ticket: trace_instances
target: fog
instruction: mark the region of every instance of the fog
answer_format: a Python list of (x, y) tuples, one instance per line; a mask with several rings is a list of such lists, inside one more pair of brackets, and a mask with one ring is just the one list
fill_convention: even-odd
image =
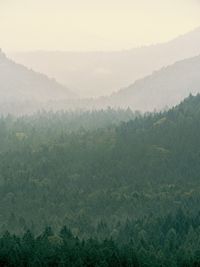
[(173, 0), (168, 1), (164, 0), (124, 0), (110, 1), (87, 0), (83, 1), (79, 0), (66, 0), (50, 1), (28, 0), (10, 1), (0, 0), (0, 24), (1, 46), (5, 50), (19, 50), (23, 51), (40, 49), (45, 50), (89, 51), (94, 50), (115, 50), (128, 49), (143, 45), (161, 42), (165, 42), (191, 30), (200, 25), (199, 10), (199, 2), (191, 0)]
[(166, 66), (171, 65), (177, 61), (196, 56), (200, 54), (200, 28), (197, 29), (184, 35), (178, 37), (165, 43), (127, 50), (111, 52), (61, 52), (57, 51), (51, 52), (42, 51), (10, 53), (10, 57), (16, 61), (35, 70), (54, 78), (58, 81), (71, 89), (75, 93), (81, 97), (95, 97), (104, 95), (108, 95), (130, 85), (137, 80), (149, 75), (154, 71)]
[(51, 266), (90, 267), (200, 267), (200, 73), (200, 0), (25, 0), (0, 0), (0, 266), (25, 267)]
[[(1, 57), (1, 102), (5, 99), (12, 102), (22, 100), (42, 102), (49, 101), (55, 102), (58, 108), (87, 108), (105, 108), (105, 103), (126, 107), (130, 106), (134, 108), (129, 101), (125, 104), (118, 99), (117, 104), (107, 99), (114, 99), (113, 94), (122, 96), (123, 88), (132, 87), (131, 97), (135, 96), (136, 86), (130, 86), (139, 80), (151, 76), (154, 72), (180, 61), (200, 55), (200, 19), (199, 15), (200, 7), (199, 1), (189, 1), (183, 0), (167, 1), (161, 0), (143, 1), (93, 1), (89, 0), (83, 1), (27, 1), (23, 0), (15, 2), (10, 1), (0, 1), (0, 22), (1, 46), (7, 57)], [(154, 103), (153, 98), (150, 107), (159, 108), (170, 103), (163, 99)], [(142, 90), (144, 99), (149, 97), (146, 86)], [(165, 77), (165, 88), (171, 86), (170, 81)], [(173, 104), (177, 102), (173, 97), (173, 91), (170, 91)], [(188, 78), (184, 86), (189, 86), (191, 82)], [(143, 109), (143, 104), (136, 107)], [(164, 88), (158, 88), (160, 93)], [(198, 88), (194, 89), (198, 93)], [(103, 101), (100, 97), (105, 97)], [(60, 105), (56, 101), (60, 101)]]

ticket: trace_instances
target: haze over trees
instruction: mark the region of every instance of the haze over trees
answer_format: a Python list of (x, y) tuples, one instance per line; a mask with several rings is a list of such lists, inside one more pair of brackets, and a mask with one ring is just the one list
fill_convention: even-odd
[[(0, 267), (155, 267), (200, 267), (200, 106), (200, 28), (167, 42), (128, 50), (108, 52), (71, 52), (47, 51), (20, 52), (8, 54), (14, 61), (10, 59), (0, 50)], [(169, 13), (167, 29), (180, 17), (179, 25), (173, 25), (183, 30), (187, 13), (192, 10), (194, 16), (191, 25), (195, 22), (197, 4), (183, 3), (184, 16), (177, 13), (175, 7), (179, 7), (181, 0), (174, 0), (172, 4), (166, 1), (126, 1), (114, 3), (106, 1), (30, 1), (23, 0), (20, 4), (3, 1), (0, 5), (2, 44), (24, 48), (36, 47), (42, 43), (48, 47), (67, 47), (67, 41), (79, 46), (90, 45), (89, 40), (97, 37), (90, 36), (94, 29), (105, 36), (110, 32), (113, 24), (115, 32), (110, 40), (124, 40), (125, 35), (129, 40), (129, 32), (142, 34), (146, 41), (154, 31), (153, 26), (157, 20), (147, 25), (154, 16), (162, 17)], [(131, 25), (130, 21), (138, 21), (145, 31), (138, 27), (127, 29), (121, 25)], [(160, 28), (166, 36), (173, 35), (172, 28), (167, 34), (161, 22)], [(129, 11), (129, 7), (135, 8), (133, 13)], [(105, 12), (108, 18), (101, 20)], [(137, 9), (142, 13), (142, 17), (138, 16)], [(108, 14), (105, 11), (105, 6), (109, 8)], [(62, 44), (58, 41), (61, 35)], [(115, 20), (119, 15), (121, 20)], [(156, 40), (162, 40), (162, 35)], [(75, 40), (81, 40), (77, 45)], [(95, 24), (89, 25), (90, 20)]]
[[(200, 202), (199, 189), (199, 166), (200, 95), (189, 97), (178, 106), (165, 112), (144, 115), (121, 111), (108, 110), (99, 112), (75, 113), (39, 113), (35, 115), (18, 118), (10, 116), (0, 118), (0, 212), (1, 216), (0, 231), (3, 235), (0, 239), (0, 262), (2, 266), (26, 266), (31, 261), (33, 266), (70, 266), (94, 266), (199, 266), (199, 206)], [(124, 122), (119, 121), (120, 116)]]

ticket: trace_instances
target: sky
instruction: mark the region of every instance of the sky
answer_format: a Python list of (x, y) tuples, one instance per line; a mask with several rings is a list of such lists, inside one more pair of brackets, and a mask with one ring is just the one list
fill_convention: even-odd
[(5, 51), (55, 50), (85, 51), (96, 50), (120, 50), (167, 41), (196, 28), (200, 26), (200, 0), (0, 0), (0, 47)]

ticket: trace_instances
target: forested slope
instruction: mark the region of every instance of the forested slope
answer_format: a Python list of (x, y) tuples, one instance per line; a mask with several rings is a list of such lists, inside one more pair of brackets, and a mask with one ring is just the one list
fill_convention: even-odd
[[(126, 111), (114, 111), (110, 109), (106, 111), (82, 113), (41, 113), (28, 117), (15, 118), (10, 116), (0, 118), (0, 230), (3, 235), (0, 239), (0, 266), (167, 266), (199, 266), (200, 222), (200, 185), (199, 181), (200, 167), (200, 95), (189, 97), (179, 105), (166, 112), (141, 115)], [(18, 238), (10, 233), (19, 234)], [(65, 224), (68, 228), (62, 228)]]
[(106, 219), (110, 224), (128, 218), (138, 218), (150, 213), (165, 214), (167, 210), (172, 212), (181, 207), (193, 212), (197, 211), (199, 206), (200, 140), (199, 134), (200, 126), (199, 116), (200, 112), (200, 96), (195, 97), (191, 96), (180, 105), (170, 111), (158, 114), (149, 114), (123, 123), (119, 126), (112, 125), (104, 128), (96, 126), (91, 128), (84, 129), (84, 127), (70, 131), (69, 124), (65, 123), (65, 115), (48, 114), (46, 118), (39, 115), (28, 118), (15, 119), (11, 117), (2, 118), (0, 122), (1, 149), (0, 160), (0, 169), (1, 177), (0, 196), (1, 230), (8, 228), (17, 232), (31, 226), (36, 232), (47, 224), (58, 227), (66, 223), (76, 231), (82, 233), (89, 233), (97, 222), (102, 219)]
[[(128, 221), (123, 225), (118, 225), (118, 233), (115, 232), (111, 238), (107, 237), (102, 240), (94, 236), (92, 238), (83, 240), (73, 235), (71, 231), (65, 226), (55, 233), (51, 227), (46, 227), (44, 231), (39, 235), (35, 236), (28, 230), (21, 236), (12, 235), (6, 231), (0, 239), (0, 266), (31, 266), (35, 267), (42, 266), (50, 266), (55, 267), (59, 266), (76, 267), (145, 267), (187, 267), (198, 267), (200, 263), (199, 238), (200, 232), (199, 228), (200, 218), (199, 214), (193, 217), (186, 215), (179, 211), (175, 216), (169, 216), (154, 218), (151, 216), (147, 217), (142, 220)], [(108, 231), (107, 225), (101, 223), (98, 227), (98, 236)]]

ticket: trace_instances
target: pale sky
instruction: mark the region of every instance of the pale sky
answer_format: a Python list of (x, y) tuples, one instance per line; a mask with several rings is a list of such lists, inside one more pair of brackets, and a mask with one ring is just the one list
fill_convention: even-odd
[(200, 26), (200, 0), (0, 0), (0, 45), (5, 51), (12, 50), (64, 50), (119, 50), (132, 48), (138, 46), (167, 41), (177, 36)]

